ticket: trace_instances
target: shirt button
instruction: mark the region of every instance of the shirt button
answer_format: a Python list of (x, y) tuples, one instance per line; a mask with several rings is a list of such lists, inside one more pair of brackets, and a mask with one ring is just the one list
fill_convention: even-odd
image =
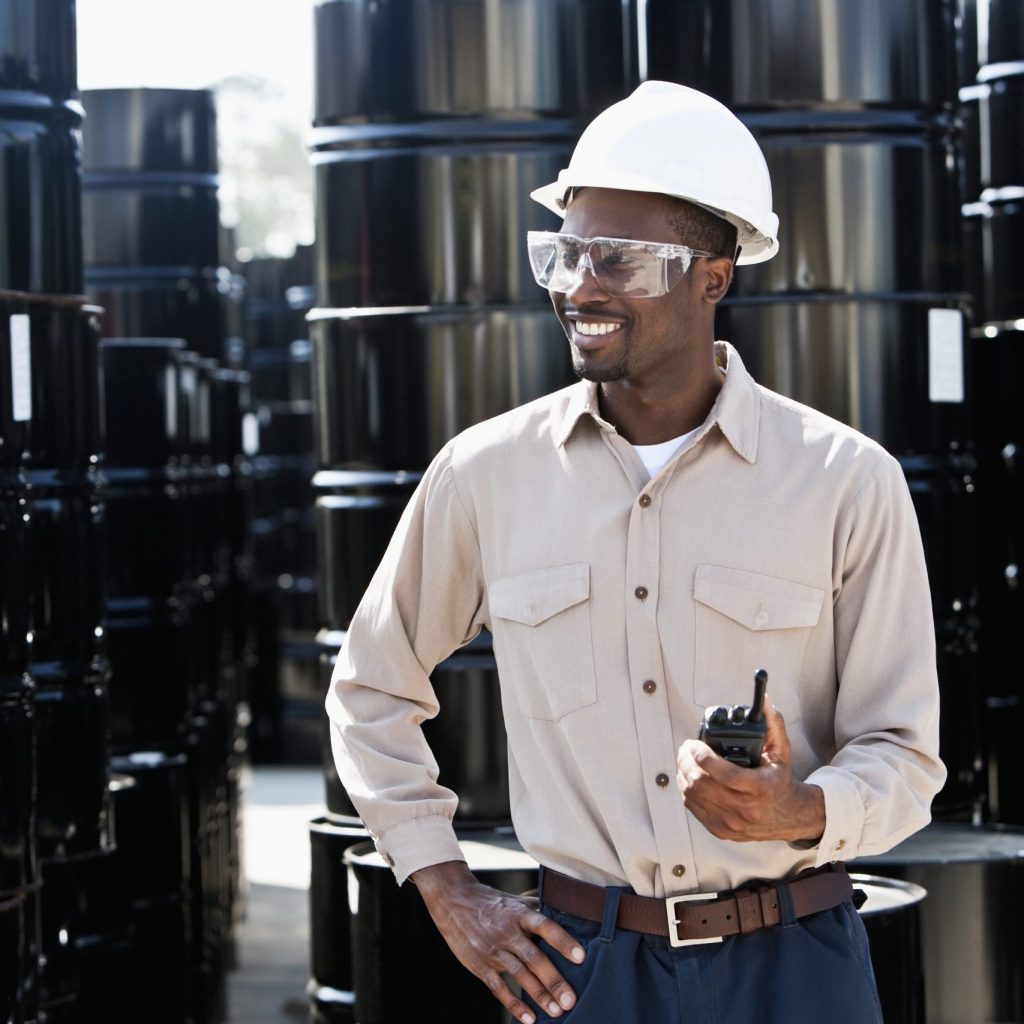
[(658, 786), (663, 788), (667, 786), (670, 780), (668, 775), (664, 773), (659, 773), (656, 777), (655, 781)]
[(649, 494), (645, 493), (639, 497), (639, 503), (641, 507), (646, 508), (650, 506), (652, 499)]
[(759, 626), (765, 626), (769, 621), (769, 614), (764, 611), (759, 611), (755, 617), (755, 623)]
[(638, 599), (642, 601), (646, 599), (648, 595), (648, 591), (646, 587), (640, 586), (635, 589), (635, 595)]
[(841, 839), (836, 842), (835, 847), (836, 851), (842, 850), (845, 846), (845, 840)]
[(686, 870), (685, 866), (681, 864), (677, 864), (672, 868), (673, 875), (677, 877), (681, 877), (685, 875)]
[(642, 685), (643, 691), (647, 694), (653, 694), (657, 688), (656, 682), (652, 680), (646, 680)]

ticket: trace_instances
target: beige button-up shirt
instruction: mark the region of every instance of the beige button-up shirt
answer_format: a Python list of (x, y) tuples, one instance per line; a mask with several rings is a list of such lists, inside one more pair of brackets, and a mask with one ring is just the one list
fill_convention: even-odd
[[(717, 343), (724, 384), (705, 423), (650, 481), (633, 447), (600, 414), (596, 385), (583, 382), (471, 428), (441, 450), (422, 481), (351, 624), (327, 698), (337, 767), (350, 796), (399, 881), (423, 866), (462, 858), (451, 823), (457, 797), (443, 785), (419, 725), (440, 710), (428, 677), (435, 665), (485, 627), (492, 632), (509, 745), (511, 805), (515, 829), (526, 851), (544, 865), (599, 884), (629, 884), (640, 894), (658, 896), (730, 888), (754, 877), (783, 877), (806, 867), (884, 851), (924, 825), (946, 772), (938, 758), (938, 692), (930, 595), (915, 512), (899, 464), (874, 442), (836, 421), (756, 385), (731, 346)], [(783, 841), (732, 842), (714, 838), (687, 810), (674, 783), (677, 748), (696, 733), (706, 704), (750, 703), (754, 672), (763, 666), (769, 673), (769, 696), (785, 716), (797, 777), (822, 787), (828, 825), (819, 843), (802, 849)]]

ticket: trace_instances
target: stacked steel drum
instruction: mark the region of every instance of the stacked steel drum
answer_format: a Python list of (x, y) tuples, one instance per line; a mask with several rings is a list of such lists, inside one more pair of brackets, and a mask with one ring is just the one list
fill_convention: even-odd
[[(968, 359), (971, 304), (965, 289), (960, 203), (975, 157), (984, 169), (995, 125), (985, 134), (986, 109), (956, 109), (958, 89), (975, 75), (974, 42), (987, 36), (968, 3), (872, 0), (857, 4), (648, 0), (646, 7), (647, 75), (696, 85), (735, 108), (757, 136), (768, 161), (782, 227), (780, 256), (765, 265), (739, 268), (717, 332), (735, 343), (757, 380), (868, 433), (901, 461), (918, 515), (932, 587), (942, 703), (941, 752), (950, 776), (932, 811), (941, 822), (883, 857), (858, 862), (863, 869), (918, 883), (933, 892), (922, 904), (922, 975), (914, 977), (912, 957), (874, 959), (880, 985), (895, 1001), (893, 1019), (938, 1022), (1024, 1019), (1018, 985), (1022, 965), (1019, 944), (1006, 936), (1006, 909), (1024, 901), (1020, 834), (974, 825), (986, 812), (984, 694), (1010, 694), (1013, 666), (980, 659), (980, 637), (999, 633), (1020, 609), (1005, 599), (1014, 576), (1011, 531), (992, 511), (1004, 508), (1014, 478), (1009, 374), (1014, 348), (994, 341), (1004, 330), (981, 330)], [(987, 290), (979, 288), (983, 320), (1022, 314), (985, 311), (984, 302), (1012, 300), (1012, 289), (993, 275), (1015, 280), (1012, 263), (983, 261), (979, 248), (965, 263), (985, 268)], [(977, 7), (989, 17), (988, 45), (1006, 46), (1011, 28), (1020, 28), (1020, 6), (995, 2)], [(993, 253), (1013, 198), (1003, 193), (970, 225)], [(985, 573), (1002, 586), (1002, 619), (983, 603)], [(992, 402), (986, 387), (991, 375), (1007, 383), (1004, 402)], [(1001, 82), (1004, 69), (983, 68), (979, 81)], [(981, 147), (970, 136), (972, 119), (983, 123)], [(1010, 150), (1020, 141), (1006, 126), (1000, 138)], [(994, 887), (1001, 893), (998, 908), (981, 895)], [(978, 420), (978, 448), (971, 416), (973, 398)], [(994, 342), (984, 357), (977, 345)]]
[(107, 665), (102, 647), (103, 499), (98, 310), (83, 297), (80, 140), (82, 113), (77, 97), (76, 38), (73, 0), (10, 0), (0, 6), (0, 484), (0, 1008), (2, 1021), (36, 1021), (41, 1007), (60, 1020), (67, 1008), (100, 1006), (88, 997), (95, 965), (109, 950), (107, 923), (91, 912), (90, 900), (113, 857), (110, 812)]
[(953, 113), (957, 91), (954, 5), (921, 0), (875, 0), (854, 4), (698, 0), (687, 4), (650, 0), (646, 6), (647, 75), (699, 87), (732, 107), (755, 133), (767, 159), (782, 227), (780, 254), (768, 263), (740, 268), (718, 322), (718, 335), (734, 342), (756, 380), (862, 430), (900, 459), (919, 515), (932, 584), (943, 700), (942, 754), (951, 776), (935, 807), (946, 816), (970, 819), (982, 801), (980, 704), (977, 699), (977, 608), (973, 550), (975, 470), (966, 400), (964, 343), (970, 308), (962, 290), (957, 161), (961, 148)]
[[(432, 457), (458, 430), (569, 383), (570, 366), (560, 328), (528, 268), (525, 231), (558, 223), (527, 197), (530, 189), (553, 179), (566, 163), (583, 122), (625, 92), (623, 6), (618, 0), (515, 0), (379, 4), (366, 0), (325, 0), (316, 7), (316, 123), (311, 137), (317, 192), (316, 306), (309, 315), (313, 340), (316, 473), (314, 480), (319, 565), (323, 695), (350, 619), (409, 497)], [(341, 866), (344, 850), (367, 836), (335, 775), (325, 735), (328, 815), (311, 826), (313, 975), (310, 992), (317, 1021), (498, 1020), (500, 1008), (478, 982), (459, 970), (425, 917), (421, 902), (403, 889), (394, 907), (390, 871), (374, 854), (354, 852), (350, 876), (361, 892), (351, 930), (356, 961), (344, 941), (350, 913)], [(439, 665), (432, 677), (443, 711), (424, 729), (440, 763), (440, 781), (460, 793), (457, 827), (486, 847), (509, 822), (506, 749), (494, 660), (486, 637)], [(422, 1000), (443, 976), (444, 1000)]]
[(985, 527), (979, 538), (979, 578), (982, 615), (981, 647), (987, 724), (990, 817), (993, 821), (1024, 824), (1024, 796), (1019, 785), (1015, 753), (1024, 719), (1024, 671), (1014, 646), (1017, 630), (1024, 617), (1020, 571), (1024, 548), (1024, 424), (1016, 387), (1024, 372), (1024, 279), (1019, 258), (1014, 256), (1013, 235), (1024, 223), (1024, 11), (1019, 3), (993, 0), (979, 7), (977, 83), (961, 90), (966, 131), (971, 132), (965, 201), (966, 262), (976, 297), (976, 324), (970, 344), (979, 465), (978, 478), (979, 516)]
[(247, 476), (241, 425), (247, 407), (248, 375), (218, 362), (225, 352), (225, 291), (220, 285), (214, 105), (210, 93), (175, 90), (100, 90), (83, 94), (87, 113), (83, 210), (87, 284), (106, 303), (101, 359), (104, 396), (108, 528), (105, 631), (110, 661), (110, 726), (118, 783), (114, 799), (118, 852), (96, 898), (97, 911), (119, 907), (118, 959), (106, 963), (108, 1001), (101, 1014), (84, 1019), (201, 1022), (223, 1017), (224, 971), (230, 964), (239, 885), (238, 800), (245, 735), (245, 673), (252, 654), (246, 611), (248, 545)]
[(316, 551), (311, 480), (314, 471), (310, 345), (305, 315), (312, 303), (312, 247), (299, 246), (291, 258), (260, 257), (242, 265), (247, 285), (245, 311), (246, 359), (252, 376), (253, 436), (253, 592), (259, 648), (251, 689), (254, 759), (311, 763), (319, 758), (319, 725), (322, 709), (317, 676)]

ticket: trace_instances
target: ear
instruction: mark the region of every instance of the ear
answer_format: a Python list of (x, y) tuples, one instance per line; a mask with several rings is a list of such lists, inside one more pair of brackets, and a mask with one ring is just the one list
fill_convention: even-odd
[(731, 284), (734, 266), (733, 261), (725, 257), (707, 259), (703, 266), (703, 299), (710, 304), (717, 304), (726, 294)]

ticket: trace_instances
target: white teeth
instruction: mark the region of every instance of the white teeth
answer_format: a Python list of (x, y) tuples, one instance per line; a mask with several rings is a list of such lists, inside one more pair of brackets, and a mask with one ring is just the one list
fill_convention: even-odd
[(592, 322), (574, 321), (575, 327), (580, 335), (589, 336), (593, 336), (604, 335), (618, 330), (621, 326), (620, 324), (607, 322)]

